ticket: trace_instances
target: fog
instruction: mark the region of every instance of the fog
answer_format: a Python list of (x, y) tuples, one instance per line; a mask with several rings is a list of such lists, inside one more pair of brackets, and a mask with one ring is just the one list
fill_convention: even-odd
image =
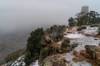
[(81, 6), (86, 5), (87, 5), (91, 8), (96, 10), (99, 11), (98, 9), (100, 9), (100, 7), (98, 7), (99, 5), (99, 0), (94, 0), (96, 1), (92, 0), (0, 0), (0, 32), (7, 32), (14, 31), (22, 29), (32, 28), (33, 26), (33, 28), (39, 26), (43, 26), (55, 24), (63, 24), (67, 25), (68, 21), (66, 20), (70, 17), (73, 16), (80, 11)]

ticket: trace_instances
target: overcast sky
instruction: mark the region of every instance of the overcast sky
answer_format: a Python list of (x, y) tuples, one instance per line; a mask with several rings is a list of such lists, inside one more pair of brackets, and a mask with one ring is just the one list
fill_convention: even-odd
[(27, 28), (31, 26), (45, 25), (50, 24), (66, 24), (67, 26), (67, 19), (72, 16), (73, 16), (77, 13), (80, 12), (81, 7), (85, 5), (89, 6), (91, 10), (94, 10), (100, 13), (100, 0), (0, 0), (0, 31), (10, 31), (18, 29), (21, 29), (26, 27)]

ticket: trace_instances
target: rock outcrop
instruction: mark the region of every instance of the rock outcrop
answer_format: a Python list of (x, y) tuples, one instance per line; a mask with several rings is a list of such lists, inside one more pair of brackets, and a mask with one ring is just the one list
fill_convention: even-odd
[(93, 61), (92, 62), (98, 66), (100, 66), (100, 46), (93, 46), (95, 47), (91, 46), (86, 46), (86, 50), (89, 57), (87, 58)]
[(66, 62), (65, 57), (61, 54), (57, 54), (55, 55), (54, 55), (46, 57), (41, 65), (42, 66), (66, 66)]

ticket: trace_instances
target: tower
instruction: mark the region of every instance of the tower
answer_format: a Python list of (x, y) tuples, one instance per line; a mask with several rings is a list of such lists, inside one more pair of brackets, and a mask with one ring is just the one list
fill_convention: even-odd
[(87, 6), (83, 6), (81, 9), (81, 13), (88, 13), (89, 11), (89, 7)]

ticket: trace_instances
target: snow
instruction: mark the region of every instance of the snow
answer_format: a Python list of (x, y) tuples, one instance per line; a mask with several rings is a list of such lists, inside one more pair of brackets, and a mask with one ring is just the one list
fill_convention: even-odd
[(91, 66), (93, 65), (85, 61), (82, 62), (80, 62), (80, 66)]
[(16, 61), (11, 64), (11, 66), (25, 66), (24, 58), (24, 54), (23, 56), (19, 57)]
[(82, 30), (83, 32), (83, 33), (91, 35), (95, 35), (98, 34), (98, 27), (89, 27), (88, 25), (87, 29)]
[(97, 38), (90, 36), (85, 36), (84, 34), (76, 33), (71, 33), (64, 36), (66, 38), (70, 38), (72, 44), (77, 43), (78, 43), (78, 46), (76, 48), (75, 47), (73, 51), (72, 51), (68, 53), (66, 53), (66, 59), (69, 63), (71, 66), (92, 66), (92, 64), (87, 62), (88, 61), (83, 60), (85, 61), (75, 62), (72, 60), (74, 56), (73, 53), (74, 50), (77, 51), (78, 52), (82, 51), (80, 50), (85, 50), (85, 46), (88, 45), (92, 45), (99, 46), (100, 42), (100, 40)]
[(83, 62), (73, 62), (69, 65), (74, 66), (91, 66), (93, 65), (85, 61), (81, 61)]
[(85, 50), (85, 45), (80, 45), (74, 49), (75, 51), (80, 52), (81, 50)]
[(75, 42), (79, 44), (74, 50), (78, 52), (82, 51), (80, 50), (85, 50), (85, 46), (88, 45), (90, 45), (99, 46), (100, 42), (100, 40), (95, 40), (95, 38), (93, 37), (84, 37), (86, 38), (79, 39), (71, 40), (72, 43), (76, 43)]
[[(81, 45), (93, 45), (98, 46), (100, 42), (100, 40), (94, 37), (90, 37), (86, 36), (87, 37), (77, 39), (71, 40), (71, 43), (77, 43)], [(98, 40), (95, 40), (96, 39)]]
[(66, 38), (73, 39), (81, 38), (84, 38), (85, 36), (85, 35), (78, 33), (71, 33), (63, 36)]
[(35, 62), (31, 62), (33, 63), (29, 65), (31, 66), (39, 66), (38, 61), (37, 59)]
[(73, 52), (68, 52), (70, 53), (66, 53), (66, 60), (69, 62), (71, 62), (74, 57)]
[(37, 59), (33, 65), (34, 66), (39, 66), (38, 61)]
[(80, 66), (80, 63), (78, 62), (73, 62), (69, 65), (72, 66)]

